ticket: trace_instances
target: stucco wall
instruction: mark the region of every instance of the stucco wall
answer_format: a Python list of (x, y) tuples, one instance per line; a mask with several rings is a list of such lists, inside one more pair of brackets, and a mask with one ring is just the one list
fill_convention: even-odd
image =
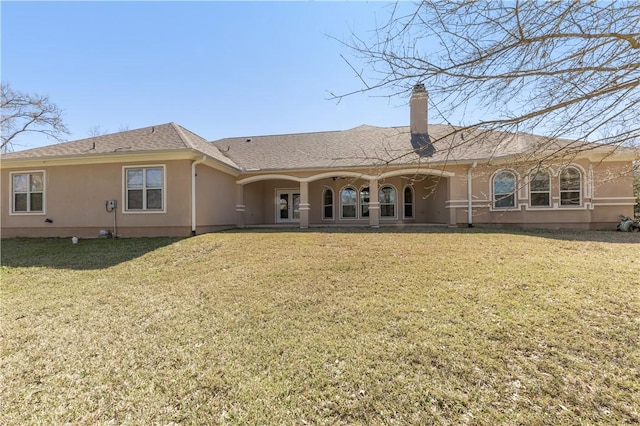
[[(148, 235), (158, 235), (158, 230), (168, 226), (173, 229), (159, 235), (188, 235), (190, 222), (190, 161), (185, 160), (177, 161), (122, 163), (28, 168), (24, 169), (2, 169), (2, 204), (1, 215), (3, 236), (67, 236), (96, 237), (101, 229), (114, 230), (114, 212), (107, 212), (105, 208), (106, 200), (117, 200), (118, 206), (116, 210), (117, 231), (119, 236)], [(165, 178), (166, 186), (164, 191), (166, 211), (161, 213), (154, 212), (134, 213), (124, 212), (123, 187), (123, 166), (148, 166), (165, 164)], [(11, 185), (10, 172), (45, 171), (45, 213), (21, 214), (11, 214)], [(46, 218), (52, 222), (47, 224)]]
[(244, 199), (245, 211), (244, 216), (246, 225), (256, 225), (265, 223), (265, 212), (267, 209), (273, 202), (270, 195), (268, 199), (266, 198), (265, 185), (265, 181), (260, 181), (245, 185), (244, 186)]
[[(551, 207), (539, 207), (531, 206), (529, 198), (528, 176), (532, 166), (517, 167), (480, 165), (472, 170), (473, 177), (472, 192), (473, 213), (472, 222), (476, 225), (492, 225), (501, 226), (516, 225), (526, 227), (553, 228), (569, 227), (574, 228), (614, 229), (620, 215), (631, 215), (634, 207), (628, 204), (633, 203), (632, 178), (629, 172), (630, 162), (618, 162), (604, 161), (590, 164), (586, 159), (569, 163), (550, 165), (547, 169), (550, 173), (550, 183)], [(495, 209), (492, 204), (492, 177), (498, 170), (509, 170), (515, 173), (517, 181), (516, 198), (516, 207), (507, 209)], [(572, 206), (563, 206), (560, 202), (560, 172), (566, 165), (577, 168), (581, 173), (582, 180), (580, 205)], [(468, 223), (467, 210), (468, 197), (465, 195), (452, 205), (456, 208), (455, 216), (458, 224)], [(466, 187), (466, 183), (459, 182), (460, 186)]]
[[(204, 232), (215, 229), (221, 226), (235, 226), (236, 222), (236, 178), (230, 175), (202, 164), (196, 166), (196, 193), (197, 201), (196, 213), (197, 233)], [(190, 187), (189, 185), (182, 190), (188, 191)]]

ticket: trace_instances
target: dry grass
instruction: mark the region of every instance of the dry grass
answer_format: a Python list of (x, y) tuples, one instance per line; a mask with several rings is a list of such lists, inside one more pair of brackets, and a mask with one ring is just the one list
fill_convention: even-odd
[(462, 424), (619, 424), (640, 422), (640, 234), (515, 232), (413, 229), (409, 231), (259, 231), (218, 233), (183, 239), (92, 240), (73, 245), (67, 240), (2, 240), (0, 402), (0, 424)]

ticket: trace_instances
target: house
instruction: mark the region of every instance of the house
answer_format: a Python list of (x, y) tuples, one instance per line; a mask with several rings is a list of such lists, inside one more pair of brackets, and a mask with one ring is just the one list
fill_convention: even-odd
[(425, 224), (600, 229), (614, 229), (621, 215), (633, 215), (634, 204), (632, 168), (637, 152), (519, 133), (510, 134), (493, 131), (467, 130), (427, 122), (427, 93), (422, 85), (415, 85), (410, 102), (410, 126), (386, 128), (362, 126), (342, 131), (234, 138), (210, 142), (176, 124), (171, 123), (5, 154), (1, 158), (1, 236), (66, 236), (95, 237), (108, 231), (119, 236), (188, 236), (230, 227), (290, 225), (302, 228), (317, 226), (371, 226)]

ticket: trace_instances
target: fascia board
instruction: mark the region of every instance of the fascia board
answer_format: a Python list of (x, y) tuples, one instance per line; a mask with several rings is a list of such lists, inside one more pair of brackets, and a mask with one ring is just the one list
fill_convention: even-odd
[[(4, 159), (0, 159), (0, 169), (12, 169), (30, 167), (61, 166), (105, 164), (136, 162), (150, 162), (180, 160), (194, 160), (201, 159), (204, 153), (193, 149), (182, 149), (184, 150), (132, 152), (123, 152), (88, 155), (57, 156), (32, 158)], [(207, 156), (207, 165), (235, 176), (239, 173), (239, 171), (217, 160)]]

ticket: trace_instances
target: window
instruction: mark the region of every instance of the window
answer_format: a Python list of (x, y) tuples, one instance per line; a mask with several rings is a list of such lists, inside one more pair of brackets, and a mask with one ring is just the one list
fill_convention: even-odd
[(164, 211), (164, 166), (157, 166), (155, 167), (133, 168), (125, 168), (125, 177), (126, 181), (125, 196), (126, 205), (125, 209), (128, 211)]
[(539, 171), (530, 175), (529, 190), (530, 205), (540, 207), (550, 207), (550, 180), (549, 173), (545, 171)]
[(395, 218), (396, 191), (393, 187), (389, 186), (384, 186), (379, 189), (380, 213), (380, 217), (385, 218)]
[(333, 190), (330, 188), (325, 188), (323, 194), (323, 219), (333, 219)]
[(360, 194), (361, 216), (362, 217), (369, 217), (369, 209), (370, 195), (370, 191), (368, 187), (365, 187), (361, 189)]
[(570, 167), (563, 170), (560, 175), (560, 205), (580, 205), (581, 201), (581, 175), (580, 171), (573, 167)]
[(12, 213), (44, 213), (44, 172), (40, 171), (39, 172), (11, 173), (12, 188)]
[(346, 187), (341, 190), (341, 204), (342, 218), (357, 218), (357, 202), (358, 200), (357, 195), (357, 191), (352, 187)]
[(515, 194), (516, 182), (515, 175), (512, 173), (507, 171), (503, 171), (496, 174), (493, 179), (494, 208), (504, 208), (515, 207)]
[(405, 186), (403, 194), (404, 212), (404, 218), (414, 218), (414, 191), (413, 187), (408, 185), (409, 186)]

